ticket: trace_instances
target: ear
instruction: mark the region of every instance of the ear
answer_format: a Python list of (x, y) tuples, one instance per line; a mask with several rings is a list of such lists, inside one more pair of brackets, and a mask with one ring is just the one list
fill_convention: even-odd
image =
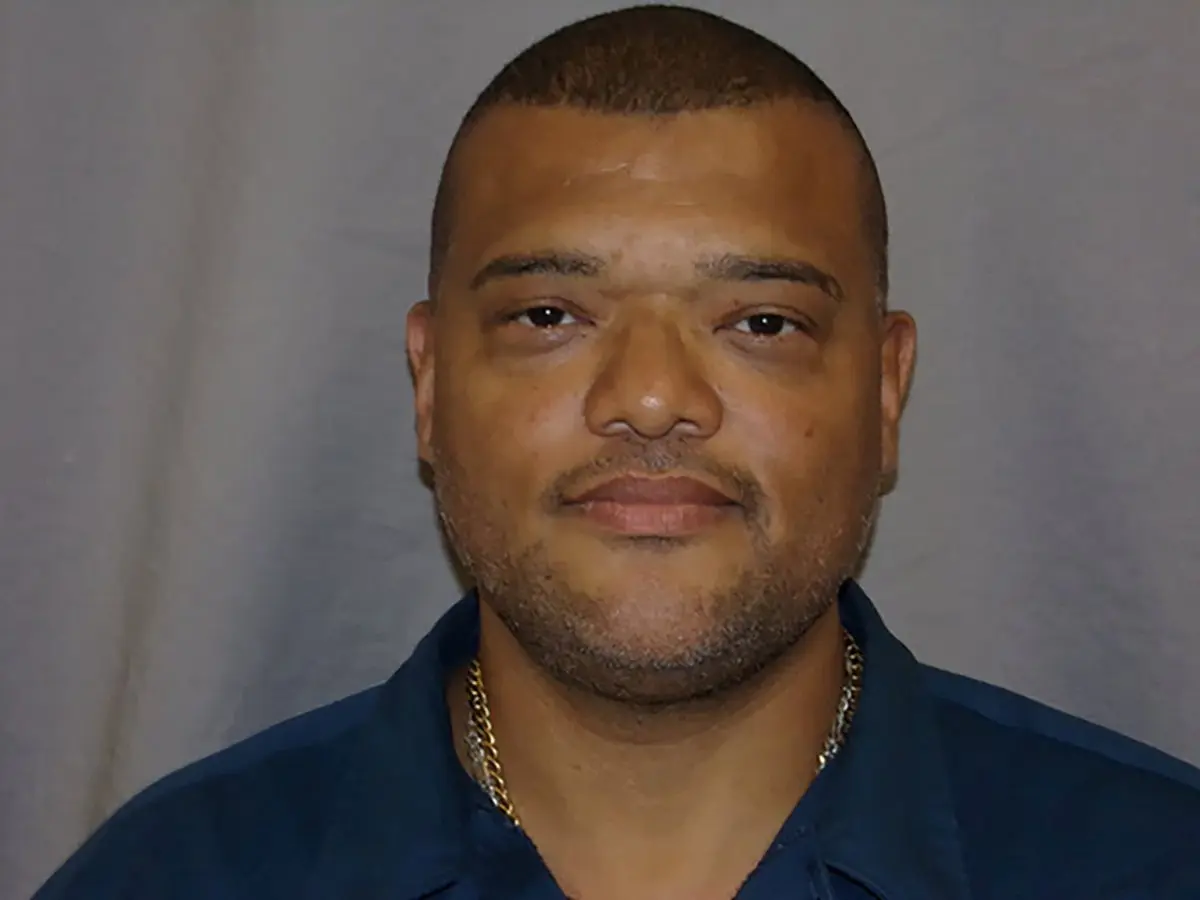
[(882, 325), (881, 360), (881, 495), (891, 492), (897, 479), (899, 460), (899, 432), (900, 422), (910, 391), (915, 365), (917, 341), (916, 323), (911, 315), (902, 311), (892, 311), (885, 314)]
[(419, 459), (429, 465), (433, 460), (432, 438), (433, 428), (435, 351), (435, 312), (430, 301), (425, 300), (413, 305), (408, 312), (406, 323), (406, 350), (414, 387), (414, 399), (415, 419)]

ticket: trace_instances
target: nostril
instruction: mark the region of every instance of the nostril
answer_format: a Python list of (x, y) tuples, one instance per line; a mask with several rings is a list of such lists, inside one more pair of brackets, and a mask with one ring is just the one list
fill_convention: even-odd
[(636, 435), (645, 439), (658, 439), (677, 433), (700, 438), (719, 429), (722, 416), (721, 401), (705, 375), (702, 361), (674, 327), (659, 321), (650, 326), (628, 327), (608, 344), (607, 352), (585, 399), (585, 417), (592, 432), (601, 436)]

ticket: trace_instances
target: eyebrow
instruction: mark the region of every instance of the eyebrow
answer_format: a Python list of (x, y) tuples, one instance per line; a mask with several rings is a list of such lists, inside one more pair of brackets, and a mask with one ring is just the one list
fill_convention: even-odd
[[(739, 282), (783, 281), (814, 286), (835, 300), (844, 300), (844, 291), (835, 277), (811, 263), (797, 259), (756, 257), (737, 254), (724, 254), (698, 262), (696, 269), (703, 276), (715, 280)], [(535, 253), (502, 255), (488, 262), (470, 280), (470, 290), (477, 290), (493, 280), (533, 275), (592, 277), (599, 275), (605, 267), (604, 261), (598, 257), (576, 252), (553, 251)]]
[(698, 267), (699, 271), (706, 276), (717, 280), (743, 282), (770, 281), (778, 280), (814, 286), (833, 299), (841, 301), (845, 296), (841, 285), (833, 275), (810, 263), (801, 260), (773, 258), (760, 258), (734, 254), (726, 254), (703, 262)]
[(502, 255), (492, 260), (482, 267), (471, 279), (470, 288), (475, 291), (493, 280), (530, 275), (582, 276), (594, 276), (599, 274), (604, 267), (603, 261), (599, 258), (579, 253), (561, 252)]

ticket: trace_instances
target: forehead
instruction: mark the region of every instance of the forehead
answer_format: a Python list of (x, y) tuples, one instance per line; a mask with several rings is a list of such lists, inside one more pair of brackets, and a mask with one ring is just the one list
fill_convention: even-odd
[(659, 116), (606, 114), (568, 108), (500, 107), (485, 113), (459, 147), (453, 165), (452, 231), (446, 269), (475, 263), (481, 256), (565, 244), (609, 257), (634, 241), (642, 251), (707, 243), (709, 251), (783, 253), (800, 247), (831, 265), (869, 267), (862, 227), (862, 160), (855, 140), (835, 116), (816, 104), (787, 102), (758, 107), (721, 109)]

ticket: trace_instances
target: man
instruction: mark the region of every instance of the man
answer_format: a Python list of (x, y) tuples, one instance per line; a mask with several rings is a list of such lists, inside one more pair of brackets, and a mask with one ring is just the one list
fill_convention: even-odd
[(44, 888), (41, 898), (192, 897), (687, 898), (1200, 898), (1200, 774), (1144, 747), (1001, 691), (919, 666), (888, 631), (853, 579), (897, 467), (899, 422), (913, 371), (916, 326), (906, 313), (887, 310), (887, 214), (873, 160), (848, 113), (812, 71), (766, 39), (707, 13), (646, 6), (586, 19), (534, 45), (501, 72), (467, 115), (448, 156), (434, 212), (428, 299), (407, 320), (421, 459), (429, 464), (445, 534), (478, 589), (453, 608), (388, 684), (280, 726), (163, 781), (121, 810)]

